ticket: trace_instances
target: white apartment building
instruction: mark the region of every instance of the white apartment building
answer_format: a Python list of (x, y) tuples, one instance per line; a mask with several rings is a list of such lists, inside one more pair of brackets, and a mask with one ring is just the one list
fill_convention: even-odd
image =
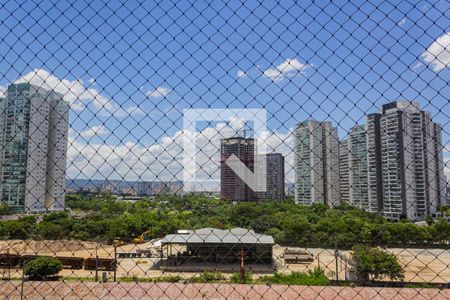
[(345, 196), (349, 204), (369, 212), (370, 208), (368, 194), (368, 182), (367, 159), (367, 142), (365, 126), (361, 126), (357, 125), (351, 129), (346, 139), (341, 144), (340, 152), (341, 162), (341, 189), (344, 189), (345, 193), (340, 193)]
[(64, 209), (66, 178), (66, 167), (69, 106), (60, 94), (37, 87), (27, 83), (11, 84), (7, 90), (7, 96), (2, 102), (0, 113), (0, 195), (2, 200), (18, 211), (33, 212)]
[(294, 132), (295, 148), (295, 181), (295, 200), (298, 205), (310, 205), (316, 203), (323, 203), (333, 207), (340, 204), (339, 158), (339, 141), (337, 132), (337, 128), (333, 127), (330, 122), (320, 122), (313, 120), (308, 120), (299, 124)]
[(339, 159), (340, 173), (340, 191), (341, 197), (340, 199), (341, 203), (349, 203), (350, 199), (349, 192), (349, 156), (348, 137), (347, 137), (339, 143), (339, 155), (340, 161)]

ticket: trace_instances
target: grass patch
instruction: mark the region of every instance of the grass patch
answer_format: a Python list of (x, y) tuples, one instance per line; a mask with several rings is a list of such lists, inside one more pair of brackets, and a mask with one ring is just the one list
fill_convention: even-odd
[(190, 278), (186, 280), (186, 282), (193, 283), (213, 283), (222, 282), (226, 280), (225, 276), (221, 273), (216, 271), (210, 272), (206, 271), (199, 275), (200, 276), (195, 276)]
[(308, 271), (307, 273), (299, 272), (293, 272), (289, 274), (276, 273), (273, 275), (266, 275), (261, 277), (260, 282), (267, 284), (278, 284), (297, 285), (320, 286), (326, 286), (330, 284), (329, 280), (322, 269), (316, 268), (315, 267), (314, 271)]
[(182, 281), (182, 277), (178, 275), (171, 275), (155, 277), (139, 277), (135, 275), (131, 275), (133, 276), (127, 276), (121, 277), (117, 280), (120, 282), (169, 282), (173, 283)]
[[(93, 282), (95, 281), (95, 277), (85, 277), (69, 276), (65, 276), (61, 278), (63, 279), (61, 280), (65, 281), (76, 282), (76, 281), (85, 282)], [(109, 281), (112, 278), (108, 278)]]
[(231, 279), (231, 283), (238, 283), (249, 284), (254, 283), (254, 280), (251, 272), (245, 272), (244, 278), (245, 279), (241, 280), (240, 275), (240, 273), (235, 273), (231, 276), (230, 281)]
[(425, 283), (408, 283), (403, 286), (406, 288), (415, 288), (419, 289), (424, 288), (435, 288), (437, 287), (431, 284)]

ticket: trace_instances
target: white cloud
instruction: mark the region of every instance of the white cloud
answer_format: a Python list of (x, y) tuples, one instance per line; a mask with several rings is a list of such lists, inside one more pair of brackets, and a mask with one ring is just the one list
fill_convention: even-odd
[(111, 101), (94, 88), (85, 88), (83, 81), (79, 79), (77, 80), (60, 79), (51, 73), (43, 69), (36, 69), (14, 81), (17, 83), (27, 82), (48, 90), (53, 90), (63, 95), (65, 100), (69, 102), (72, 108), (79, 111), (86, 107), (91, 102), (98, 109), (105, 109), (113, 113), (118, 108), (116, 103)]
[(245, 120), (236, 116), (229, 118), (229, 125), (232, 129), (236, 131), (243, 130), (246, 124)]
[(304, 74), (305, 72), (311, 65), (302, 63), (296, 58), (291, 59), (287, 59), (283, 62), (275, 67), (268, 69), (264, 71), (264, 76), (276, 82), (280, 81), (287, 77), (290, 78)]
[(135, 106), (131, 106), (126, 109), (126, 112), (131, 115), (135, 116), (140, 115), (148, 115), (152, 113), (146, 113), (141, 107), (134, 105)]
[[(71, 109), (77, 111), (81, 111), (89, 106), (91, 111), (97, 114), (110, 116), (113, 115), (116, 117), (125, 117), (129, 115), (129, 110), (132, 108), (124, 108), (111, 99), (103, 95), (96, 89), (86, 87), (81, 79), (70, 80), (66, 79), (61, 79), (44, 69), (34, 69), (34, 70), (22, 76), (13, 82), (16, 83), (20, 83), (27, 82), (47, 90), (52, 90), (62, 94), (65, 100), (69, 102)], [(5, 87), (0, 86), (0, 96), (4, 93)]]
[(242, 78), (247, 76), (247, 73), (245, 71), (239, 70), (237, 72), (237, 76), (238, 78)]
[(151, 90), (150, 89), (147, 93), (148, 98), (149, 97), (156, 98), (163, 97), (167, 95), (172, 91), (170, 90), (172, 89), (168, 88), (161, 86), (160, 86), (155, 89)]
[(427, 63), (430, 64), (433, 71), (438, 72), (446, 68), (450, 67), (450, 32), (449, 32), (442, 35), (435, 40), (422, 55), (423, 60)]
[(425, 4), (421, 6), (421, 11), (425, 11), (431, 6), (427, 3), (425, 3)]
[(103, 125), (97, 125), (89, 128), (80, 132), (79, 135), (83, 137), (84, 138), (91, 138), (95, 136), (100, 136), (108, 133), (110, 131)]
[(402, 27), (406, 24), (407, 18), (406, 17), (402, 19), (397, 23), (398, 25), (398, 26)]
[(415, 72), (423, 66), (423, 63), (422, 62), (418, 62), (412, 66), (411, 69), (411, 70)]
[(92, 78), (91, 78), (88, 80), (90, 84), (92, 84), (96, 83), (96, 78), (94, 77)]
[[(235, 135), (236, 131), (231, 124), (219, 123), (212, 127), (208, 127), (199, 132), (177, 131), (173, 135), (164, 137), (157, 143), (150, 145), (132, 142), (124, 142), (118, 145), (96, 142), (87, 142), (82, 138), (74, 138), (70, 134), (68, 152), (68, 178), (102, 178), (134, 180), (183, 180), (183, 147), (185, 138), (194, 136), (196, 140), (196, 152), (191, 154), (193, 159), (195, 155), (196, 164), (201, 167), (196, 170), (197, 178), (210, 180), (212, 182), (220, 182), (220, 140)], [(293, 139), (291, 130), (285, 133), (275, 132), (265, 132), (259, 141), (258, 148), (265, 144), (267, 152), (277, 151), (286, 156), (286, 179), (293, 182)], [(212, 187), (205, 185), (205, 189)], [(234, 124), (238, 126), (239, 120)]]

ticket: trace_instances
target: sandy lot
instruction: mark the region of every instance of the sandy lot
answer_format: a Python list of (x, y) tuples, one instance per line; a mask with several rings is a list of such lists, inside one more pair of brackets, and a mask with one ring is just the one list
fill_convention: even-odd
[[(405, 267), (406, 275), (405, 281), (419, 282), (450, 283), (450, 250), (440, 249), (404, 249), (390, 248), (389, 251), (396, 255)], [(0, 241), (0, 253), (29, 254), (36, 254), (53, 256), (84, 257), (114, 258), (114, 247), (110, 245), (99, 244), (94, 242), (70, 241), (29, 241), (12, 240), (8, 241)], [(135, 276), (143, 278), (156, 277), (163, 275), (180, 275), (187, 278), (197, 274), (188, 272), (161, 272), (158, 267), (159, 255), (152, 243), (148, 242), (140, 245), (128, 244), (116, 248), (117, 253), (130, 252), (136, 252), (140, 250), (152, 250), (152, 258), (118, 258), (117, 278), (128, 276)], [(333, 249), (301, 248), (314, 254), (314, 261), (307, 264), (285, 264), (282, 258), (284, 247), (277, 245), (273, 248), (276, 267), (279, 272), (306, 271), (318, 266), (324, 269), (327, 275), (333, 280), (336, 276), (336, 262)], [(64, 269), (59, 275), (64, 276), (77, 277), (95, 279), (95, 271)], [(22, 273), (20, 269), (0, 269), (0, 278), (20, 278)], [(338, 275), (341, 280), (345, 279), (345, 262), (338, 260)], [(114, 272), (107, 272), (108, 276), (112, 277)], [(343, 256), (348, 256), (348, 252), (342, 251)], [(253, 276), (261, 276), (257, 274)]]

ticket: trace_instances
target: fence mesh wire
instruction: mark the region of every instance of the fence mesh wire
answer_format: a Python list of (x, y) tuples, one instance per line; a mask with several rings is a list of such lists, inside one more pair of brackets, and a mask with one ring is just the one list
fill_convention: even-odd
[(0, 1), (0, 294), (2, 298), (21, 299), (101, 298), (112, 299), (332, 299), (449, 299), (450, 266), (450, 117), (450, 3), (446, 1)]

